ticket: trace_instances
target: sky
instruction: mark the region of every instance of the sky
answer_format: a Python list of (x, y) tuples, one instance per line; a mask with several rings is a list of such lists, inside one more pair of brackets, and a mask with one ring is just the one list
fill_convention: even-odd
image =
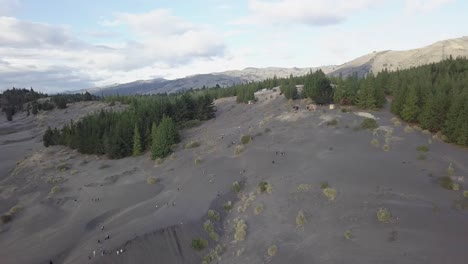
[(0, 90), (16, 87), (24, 87), (51, 93), (157, 78), (175, 79), (195, 74), (244, 69), (248, 67), (311, 67), (327, 65), (338, 65), (371, 52), (383, 50), (403, 50), (422, 47), (444, 39), (468, 36), (468, 1), (462, 0), (202, 0), (198, 1), (134, 0), (130, 1), (108, 0), (40, 0), (0, 0)]

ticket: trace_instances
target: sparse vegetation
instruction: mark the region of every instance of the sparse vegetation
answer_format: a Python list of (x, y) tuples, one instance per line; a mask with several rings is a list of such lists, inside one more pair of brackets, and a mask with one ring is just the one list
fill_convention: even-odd
[(430, 149), (426, 146), (422, 145), (417, 147), (417, 151), (422, 152), (428, 152), (429, 150)]
[(426, 160), (426, 155), (422, 153), (420, 153), (418, 157), (418, 160)]
[(240, 145), (237, 145), (235, 148), (235, 153), (236, 155), (240, 155), (244, 150), (244, 146)]
[(328, 199), (328, 200), (332, 201), (335, 200), (337, 194), (335, 189), (328, 187), (323, 189), (323, 193)]
[(259, 183), (258, 186), (259, 193), (265, 193), (263, 192), (267, 191), (268, 185), (268, 183), (264, 181), (263, 181)]
[(386, 144), (382, 147), (385, 152), (388, 152), (390, 150), (390, 146), (387, 144)]
[(306, 192), (310, 190), (312, 186), (309, 184), (300, 184), (297, 186), (297, 190), (300, 192)]
[(217, 211), (210, 209), (207, 214), (209, 219), (213, 221), (220, 221), (220, 215)]
[(181, 128), (184, 129), (192, 128), (200, 126), (203, 123), (198, 119), (193, 119), (195, 120), (190, 120), (185, 122), (180, 125)]
[(187, 149), (196, 148), (200, 146), (200, 143), (197, 141), (190, 141), (192, 142), (187, 142), (189, 143), (185, 144), (184, 148)]
[(379, 208), (377, 211), (376, 215), (379, 222), (384, 223), (390, 223), (392, 218), (392, 216), (389, 210), (385, 208)]
[(156, 184), (157, 182), (157, 178), (153, 177), (149, 177), (148, 179), (147, 177), (147, 184), (152, 185)]
[(250, 135), (243, 135), (240, 140), (243, 145), (245, 145), (251, 142), (252, 138)]
[(254, 210), (255, 215), (259, 215), (260, 214), (264, 211), (264, 207), (263, 204), (260, 204), (256, 206)]
[(453, 201), (452, 205), (454, 209), (459, 210), (467, 210), (468, 208), (468, 199), (457, 199)]
[(56, 185), (57, 186), (53, 186), (51, 189), (50, 193), (53, 194), (59, 193), (61, 190), (61, 188), (60, 187)]
[(327, 126), (336, 126), (338, 123), (339, 122), (335, 119), (328, 121), (326, 123)]
[(224, 248), (222, 245), (218, 244), (214, 249), (211, 249), (209, 253), (203, 257), (203, 259), (202, 264), (208, 264), (215, 260), (219, 261), (221, 260), (221, 256), (224, 252), (225, 249)]
[(12, 220), (12, 216), (9, 214), (4, 214), (0, 216), (0, 223), (5, 224), (11, 221)]
[(296, 218), (296, 224), (299, 228), (300, 227), (304, 226), (307, 221), (306, 222), (306, 218), (304, 212), (301, 210), (300, 210), (297, 215)]
[(443, 176), (438, 179), (438, 182), (440, 186), (448, 190), (458, 190), (460, 189), (460, 185), (459, 184), (454, 182), (450, 176)]
[(375, 147), (379, 147), (380, 145), (379, 141), (375, 138), (374, 137), (371, 141), (371, 145), (373, 145)]
[(232, 210), (233, 209), (233, 205), (231, 201), (227, 201), (229, 202), (226, 202), (223, 206), (224, 209), (228, 212)]
[(238, 219), (235, 224), (235, 232), (234, 237), (236, 241), (237, 242), (244, 241), (246, 237), (247, 233), (247, 226), (244, 220), (242, 219)]
[(408, 125), (404, 128), (404, 132), (409, 133), (414, 132), (414, 129)]
[(210, 219), (209, 219), (204, 222), (203, 227), (204, 229), (212, 240), (217, 241), (219, 240), (219, 235), (215, 232), (213, 224)]
[(326, 181), (320, 183), (320, 187), (322, 190), (329, 187), (329, 183)]
[(450, 163), (447, 169), (447, 172), (448, 176), (452, 176), (453, 175), (455, 171), (453, 167), (452, 163)]
[(56, 185), (64, 182), (67, 180), (64, 177), (60, 176), (49, 176), (47, 179), (47, 183), (54, 185)]
[(268, 248), (267, 252), (270, 257), (274, 257), (276, 254), (278, 250), (277, 246), (276, 245), (272, 245), (269, 247)]
[(197, 238), (192, 240), (192, 244), (191, 245), (194, 250), (200, 251), (204, 249), (208, 246), (208, 241), (202, 238)]
[(464, 190), (466, 191), (463, 191), (463, 196), (466, 198), (468, 198), (468, 190)]
[(241, 184), (237, 181), (233, 182), (233, 183), (231, 188), (233, 192), (238, 193), (240, 192), (242, 188)]
[(203, 161), (201, 157), (197, 157), (194, 162), (195, 162), (195, 165), (200, 165), (202, 162)]
[(346, 230), (344, 233), (344, 238), (348, 240), (350, 240), (352, 237), (352, 232), (350, 230)]
[(365, 118), (362, 122), (360, 126), (361, 129), (367, 129), (372, 130), (378, 128), (379, 126), (375, 119), (371, 118)]
[(58, 170), (61, 172), (67, 171), (71, 169), (71, 165), (70, 164), (62, 163), (63, 164), (59, 164), (57, 167), (57, 171)]

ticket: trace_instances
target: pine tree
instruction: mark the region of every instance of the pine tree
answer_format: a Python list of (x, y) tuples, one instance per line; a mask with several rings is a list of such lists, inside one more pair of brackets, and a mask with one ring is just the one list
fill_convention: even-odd
[(416, 121), (418, 116), (420, 112), (418, 96), (417, 90), (415, 85), (413, 84), (409, 86), (408, 96), (406, 97), (405, 102), (402, 109), (401, 114), (402, 119), (408, 122), (412, 122)]
[(33, 102), (32, 105), (32, 113), (33, 115), (37, 115), (38, 111), (38, 107), (36, 102)]
[(133, 143), (133, 156), (140, 156), (142, 151), (141, 138), (139, 131), (138, 126), (139, 125), (135, 124), (134, 132)]

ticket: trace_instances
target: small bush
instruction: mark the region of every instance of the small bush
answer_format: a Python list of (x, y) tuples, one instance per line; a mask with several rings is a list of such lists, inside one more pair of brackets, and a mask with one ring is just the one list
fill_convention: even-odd
[(365, 118), (362, 122), (360, 126), (361, 129), (367, 129), (371, 130), (375, 129), (379, 127), (378, 123), (372, 118)]
[(404, 132), (409, 133), (414, 132), (414, 129), (408, 125), (404, 128)]
[(297, 186), (297, 190), (300, 192), (306, 192), (310, 190), (312, 186), (309, 184), (300, 184)]
[(350, 240), (352, 238), (352, 234), (350, 230), (346, 230), (348, 231), (345, 231), (344, 235), (345, 239)]
[(380, 145), (379, 141), (378, 140), (374, 138), (374, 139), (371, 140), (371, 145), (373, 145), (375, 147), (379, 147)]
[(220, 219), (220, 215), (217, 211), (210, 209), (207, 214), (209, 219), (211, 219), (213, 221), (219, 221)]
[(210, 221), (209, 219), (205, 221), (203, 225), (204, 230), (208, 233), (214, 232), (214, 227), (211, 221), (211, 219)]
[(466, 198), (468, 198), (468, 190), (464, 190), (466, 191), (463, 191), (463, 196)]
[(233, 192), (238, 193), (240, 192), (242, 188), (241, 184), (237, 181), (233, 182), (233, 183), (231, 188)]
[(59, 193), (61, 190), (61, 188), (60, 187), (56, 185), (57, 186), (53, 186), (51, 189), (50, 193), (53, 194)]
[(158, 158), (155, 160), (155, 164), (158, 166), (162, 164), (164, 160), (160, 158)]
[(303, 226), (306, 222), (307, 222), (303, 211), (301, 210), (300, 210), (297, 215), (296, 218), (296, 225), (299, 227)]
[(18, 213), (23, 210), (23, 207), (19, 205), (15, 205), (17, 206), (14, 206), (10, 209), (8, 214), (13, 215), (17, 214)]
[(260, 182), (258, 185), (258, 189), (260, 193), (265, 193), (263, 192), (267, 191), (268, 185), (268, 183), (264, 181)]
[(388, 152), (390, 150), (390, 146), (387, 144), (386, 144), (382, 147), (385, 152)]
[(255, 215), (259, 215), (260, 214), (264, 211), (264, 207), (263, 204), (259, 204), (261, 205), (257, 205), (254, 210)]
[(235, 148), (235, 153), (236, 155), (240, 155), (244, 150), (244, 147), (241, 145), (237, 145)]
[(268, 255), (271, 257), (275, 256), (277, 252), (278, 249), (276, 245), (273, 245), (269, 247), (267, 251)]
[(422, 153), (420, 153), (418, 157), (418, 160), (426, 160), (426, 155)]
[(385, 208), (379, 208), (376, 214), (378, 221), (384, 223), (390, 223), (391, 219), (392, 219), (392, 215), (391, 215), (390, 211)]
[(426, 146), (422, 145), (417, 147), (417, 151), (422, 152), (428, 152), (429, 150), (430, 149)]
[(149, 177), (148, 179), (147, 177), (147, 184), (152, 185), (156, 184), (157, 182), (157, 178), (153, 177)]
[(195, 165), (200, 165), (201, 164), (203, 160), (199, 157), (197, 157), (194, 162), (195, 162)]
[(460, 210), (464, 210), (468, 209), (468, 199), (457, 199), (453, 201), (452, 205), (454, 209)]
[(185, 144), (184, 148), (187, 149), (196, 148), (200, 146), (200, 143), (196, 141), (192, 141), (190, 142), (186, 144)]
[(430, 135), (432, 133), (428, 130), (422, 130), (422, 133), (428, 135)]
[(0, 216), (0, 223), (5, 224), (11, 221), (12, 220), (12, 216), (9, 214), (4, 214)]
[(451, 177), (447, 176), (443, 176), (438, 179), (438, 182), (440, 186), (448, 190), (459, 190), (460, 188), (459, 184), (454, 182)]
[(219, 261), (221, 260), (221, 256), (224, 252), (225, 248), (221, 245), (218, 244), (215, 248), (210, 250), (210, 252), (206, 255), (205, 255), (203, 259), (202, 264), (208, 264), (215, 260)]
[(243, 219), (239, 219), (236, 224), (235, 228), (235, 232), (234, 237), (237, 242), (242, 241), (244, 241), (246, 237), (247, 233), (246, 231), (247, 227), (247, 226), (244, 220)]
[(340, 109), (342, 113), (346, 113), (350, 111), (346, 108), (342, 108)]
[(338, 123), (339, 122), (335, 119), (328, 121), (326, 123), (327, 126), (336, 126)]
[(447, 173), (450, 177), (451, 176), (453, 175), (455, 171), (453, 167), (452, 163), (450, 163), (447, 169)]
[(204, 239), (200, 238), (197, 238), (192, 240), (192, 245), (191, 243), (192, 248), (198, 251), (200, 251), (204, 249), (208, 246), (208, 241)]
[(331, 201), (333, 201), (336, 197), (336, 190), (332, 188), (328, 187), (324, 189), (323, 190), (323, 194)]
[(230, 211), (233, 209), (233, 205), (231, 201), (227, 201), (229, 202), (226, 202), (223, 206), (224, 209), (229, 212)]
[(244, 146), (245, 145), (251, 142), (252, 138), (250, 135), (243, 135), (241, 138), (241, 142)]
[(322, 190), (329, 187), (329, 183), (325, 181), (320, 183), (320, 187)]

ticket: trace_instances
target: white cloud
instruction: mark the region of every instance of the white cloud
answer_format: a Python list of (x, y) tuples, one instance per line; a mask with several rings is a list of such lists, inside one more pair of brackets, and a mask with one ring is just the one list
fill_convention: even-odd
[[(127, 35), (132, 36), (125, 42), (116, 42), (108, 39), (104, 44), (98, 44), (86, 42), (75, 36), (69, 27), (60, 25), (55, 25), (25, 21), (10, 17), (0, 17), (0, 59), (0, 88), (4, 89), (14, 85), (27, 87), (40, 85), (49, 90), (60, 90), (74, 88), (81, 84), (83, 89), (96, 84), (130, 81), (141, 78), (146, 79), (155, 75), (161, 64), (166, 67), (177, 68), (182, 64), (190, 65), (197, 61), (209, 61), (223, 57), (225, 51), (224, 36), (209, 26), (190, 23), (172, 14), (170, 10), (164, 9), (159, 9), (140, 14), (120, 13), (115, 15), (112, 26), (128, 30)], [(108, 32), (95, 30), (92, 35), (97, 37), (112, 34)], [(69, 84), (62, 76), (70, 75)], [(20, 78), (26, 74), (29, 78)], [(53, 82), (54, 76), (59, 81)], [(90, 32), (83, 33), (89, 36)], [(115, 77), (120, 75), (121, 79)], [(32, 80), (33, 76), (37, 81)]]
[(411, 12), (426, 11), (430, 11), (441, 7), (448, 4), (455, 2), (455, 0), (406, 0), (406, 9)]
[(20, 4), (18, 0), (0, 0), (0, 16), (5, 15), (10, 15), (20, 7)]
[(317, 26), (337, 24), (345, 20), (351, 13), (368, 8), (385, 0), (282, 0), (278, 1), (256, 0), (248, 0), (248, 6), (251, 14), (234, 22), (234, 24), (246, 24), (257, 23), (270, 25), (273, 24), (304, 24)]

